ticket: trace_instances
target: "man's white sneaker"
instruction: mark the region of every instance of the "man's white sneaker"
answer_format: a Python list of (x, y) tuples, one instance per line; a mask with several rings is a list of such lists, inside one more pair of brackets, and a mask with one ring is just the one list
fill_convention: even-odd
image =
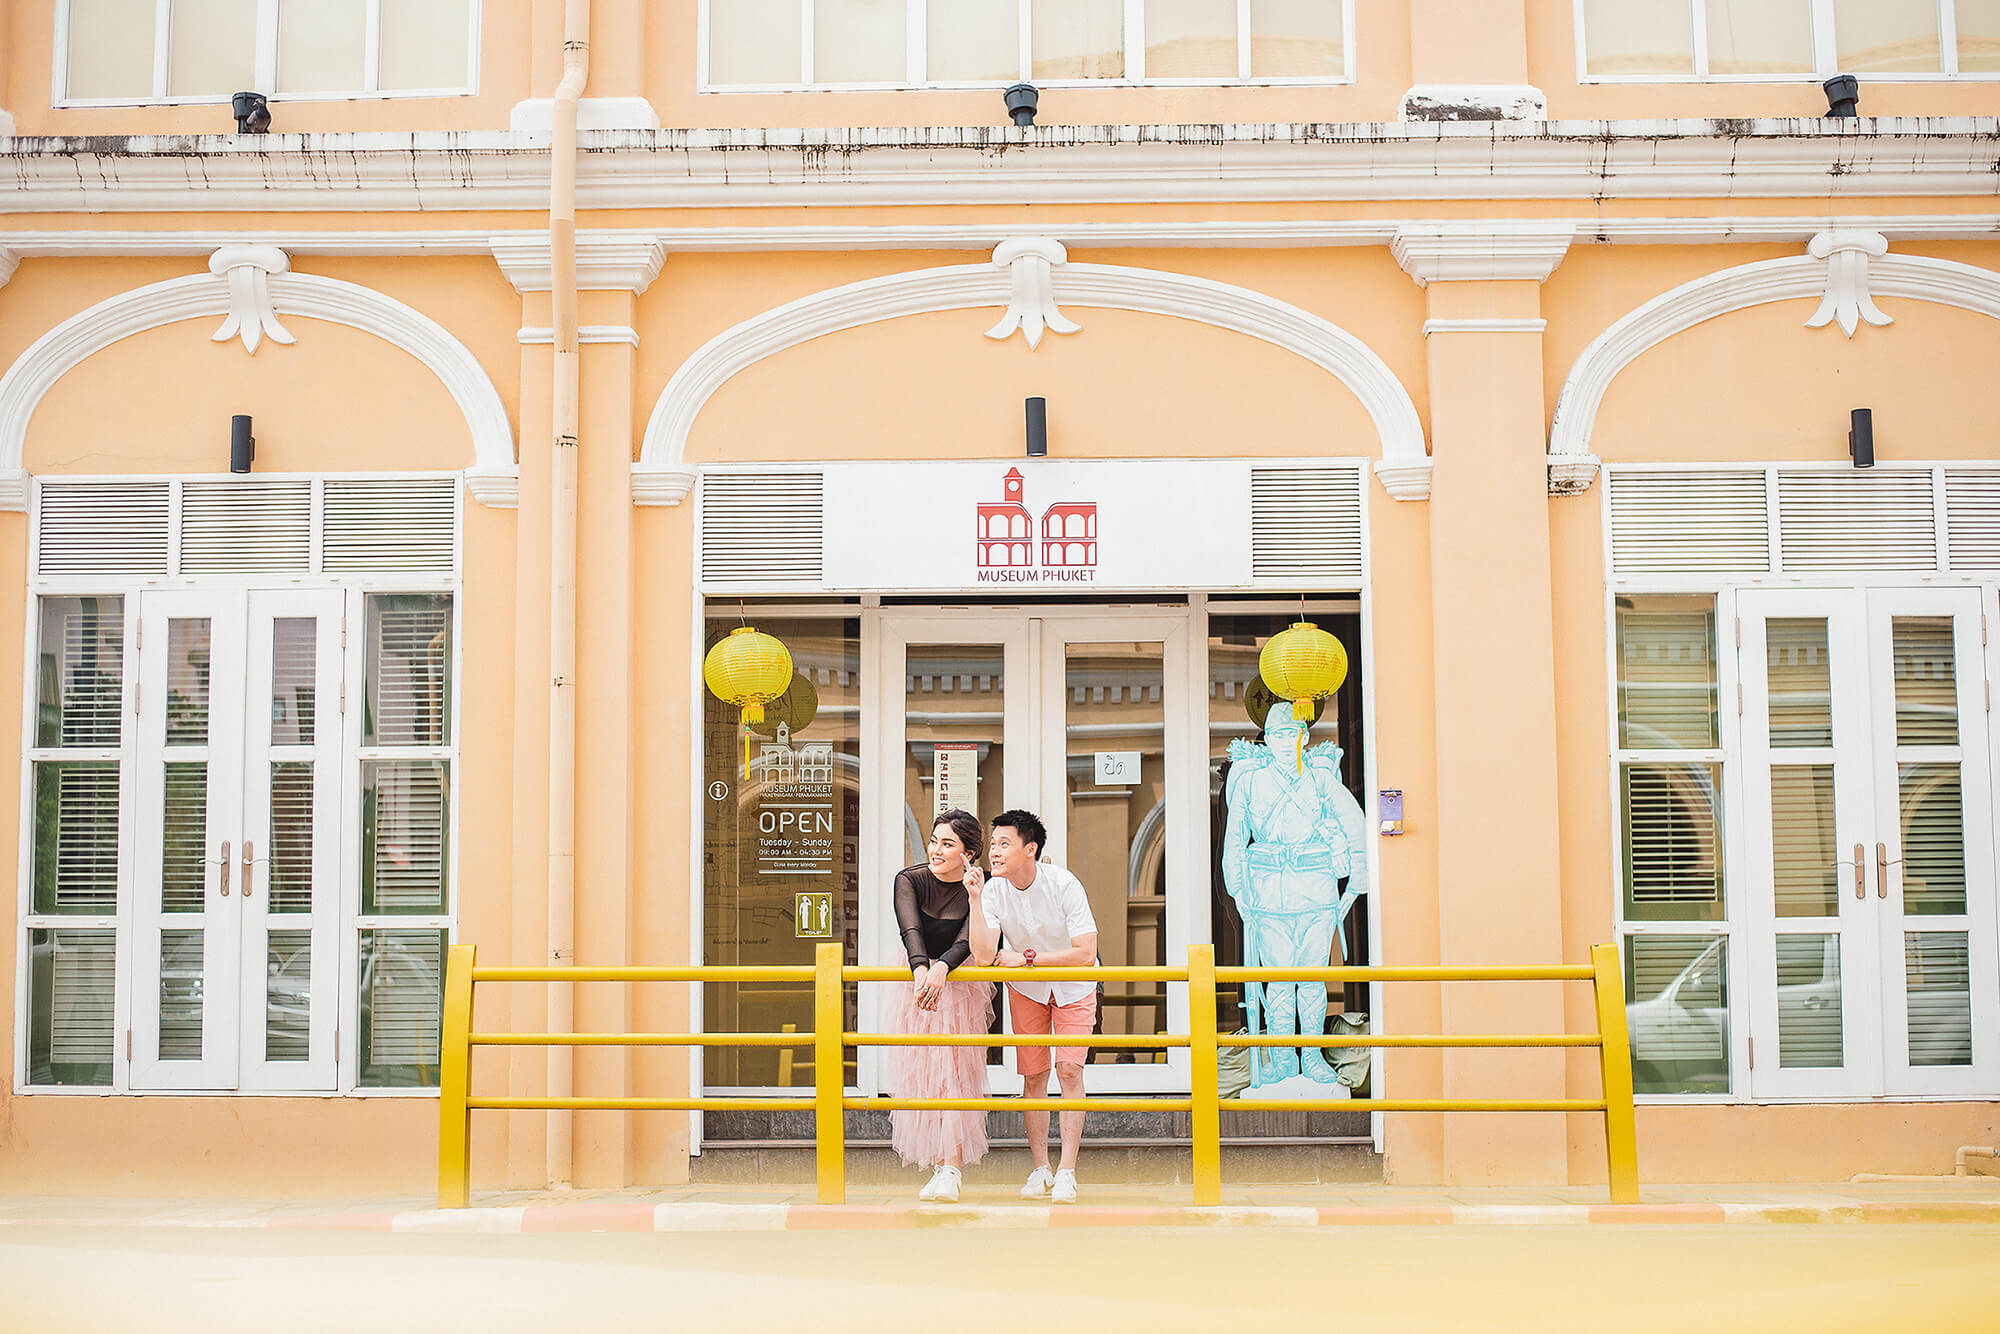
[(1044, 1200), (1049, 1199), (1055, 1180), (1047, 1166), (1036, 1166), (1019, 1192), (1022, 1199)]
[(1076, 1202), (1078, 1197), (1078, 1188), (1075, 1173), (1072, 1169), (1063, 1169), (1057, 1171), (1054, 1175), (1051, 1197), (1055, 1203), (1072, 1204)]
[(919, 1199), (924, 1202), (947, 1202), (954, 1203), (959, 1200), (962, 1174), (959, 1168), (941, 1164), (934, 1169), (932, 1179), (920, 1190)]

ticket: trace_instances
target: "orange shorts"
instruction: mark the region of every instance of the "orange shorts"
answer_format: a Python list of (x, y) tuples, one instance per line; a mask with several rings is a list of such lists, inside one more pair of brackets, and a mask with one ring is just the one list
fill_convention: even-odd
[[(1067, 1004), (1038, 1001), (1023, 997), (1013, 986), (1006, 986), (1012, 1032), (1021, 1035), (1089, 1035), (1095, 1026), (1096, 1004), (1094, 993)], [(1052, 1061), (1081, 1067), (1088, 1060), (1088, 1047), (1023, 1046), (1016, 1049), (1017, 1070), (1028, 1080), (1047, 1075)]]

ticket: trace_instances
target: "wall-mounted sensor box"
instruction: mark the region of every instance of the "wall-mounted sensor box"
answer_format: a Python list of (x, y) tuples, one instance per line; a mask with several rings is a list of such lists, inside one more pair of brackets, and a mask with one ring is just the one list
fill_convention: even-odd
[(1383, 836), (1398, 836), (1404, 833), (1403, 791), (1399, 789), (1385, 789), (1378, 792), (1378, 809), (1379, 833)]

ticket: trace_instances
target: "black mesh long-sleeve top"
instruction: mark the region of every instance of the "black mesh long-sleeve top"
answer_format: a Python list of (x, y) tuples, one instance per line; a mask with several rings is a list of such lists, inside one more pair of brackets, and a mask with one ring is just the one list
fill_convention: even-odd
[(944, 963), (948, 970), (956, 968), (969, 957), (969, 898), (963, 883), (945, 882), (932, 873), (926, 863), (900, 870), (894, 881), (894, 905), (902, 939), (912, 970), (936, 961)]

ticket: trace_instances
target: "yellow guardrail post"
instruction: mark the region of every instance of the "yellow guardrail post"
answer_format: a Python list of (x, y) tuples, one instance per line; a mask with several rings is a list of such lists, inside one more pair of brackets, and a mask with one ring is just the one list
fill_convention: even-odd
[(822, 1204), (845, 1203), (844, 1150), (844, 1008), (842, 944), (822, 943), (816, 949), (814, 989), (815, 1111), (818, 1201)]
[(1591, 947), (1598, 1028), (1601, 1040), (1600, 1055), (1610, 1198), (1615, 1203), (1639, 1202), (1635, 1118), (1629, 1040), (1619, 947), (1614, 943)]
[(1220, 1204), (1221, 1169), (1220, 1164), (1219, 1088), (1217, 1045), (1218, 1025), (1214, 949), (1212, 944), (1190, 945), (1188, 955), (1188, 994), (1191, 1095), (1191, 1136), (1194, 1196), (1195, 1205), (1211, 1206)]
[(438, 1155), (438, 1204), (440, 1208), (465, 1208), (469, 1202), (469, 1069), (475, 946), (455, 945), (449, 949), (441, 1018), (440, 1077)]

